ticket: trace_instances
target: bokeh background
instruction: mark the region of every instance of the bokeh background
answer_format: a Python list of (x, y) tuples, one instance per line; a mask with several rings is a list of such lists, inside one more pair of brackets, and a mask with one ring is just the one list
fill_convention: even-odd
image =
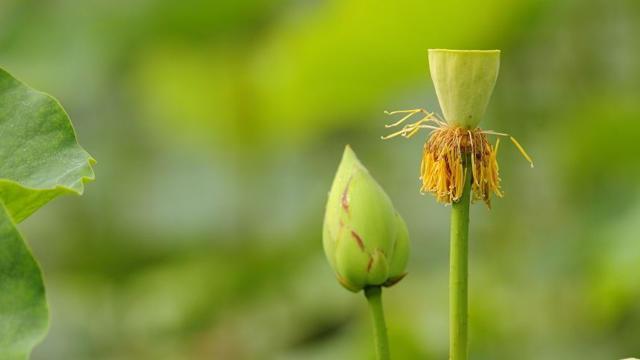
[(51, 332), (33, 354), (33, 359), (59, 360), (108, 359), (372, 359), (372, 336), (364, 298), (341, 289), (326, 263), (321, 246), (321, 225), (326, 195), (345, 144), (350, 144), (393, 199), (409, 226), (413, 249), (407, 279), (384, 293), (392, 349), (396, 359), (447, 359), (448, 209), (419, 194), (417, 176), (424, 134), (409, 140), (380, 141), (387, 119), (382, 110), (421, 107), (439, 110), (427, 69), (427, 48), (502, 49), (502, 69), (483, 127), (514, 134), (537, 161), (533, 170), (507, 142), (500, 150), (501, 173), (506, 196), (489, 211), (480, 203), (472, 209), (470, 317), (472, 359), (617, 359), (640, 355), (640, 4), (634, 0), (545, 0), (425, 1), (298, 0), (188, 1), (116, 0), (1, 0), (0, 5), (0, 64), (20, 79), (59, 98), (72, 117), (82, 145), (97, 159), (97, 181), (89, 185), (85, 196), (57, 199), (21, 226), (44, 270), (52, 314)]

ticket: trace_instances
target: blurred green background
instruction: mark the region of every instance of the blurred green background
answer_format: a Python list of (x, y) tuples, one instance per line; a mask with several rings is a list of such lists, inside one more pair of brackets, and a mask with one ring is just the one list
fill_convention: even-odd
[(393, 199), (409, 226), (413, 249), (407, 279), (384, 294), (392, 348), (396, 359), (447, 359), (448, 209), (417, 192), (419, 164), (424, 134), (409, 140), (380, 141), (387, 118), (382, 111), (418, 107), (439, 110), (427, 69), (427, 48), (503, 49), (501, 73), (483, 127), (515, 135), (537, 162), (533, 170), (507, 142), (499, 155), (506, 198), (495, 201), (492, 211), (477, 203), (472, 209), (470, 317), (472, 359), (616, 359), (640, 355), (640, 31), (640, 2), (634, 0), (420, 1), (300, 0), (202, 1), (104, 0), (1, 0), (0, 5), (0, 64), (20, 79), (59, 98), (72, 117), (82, 145), (98, 160), (97, 178), (84, 197), (58, 199), (21, 226), (43, 268), (52, 312), (51, 333), (33, 354), (33, 359), (372, 359), (372, 338), (364, 297), (344, 291), (334, 278), (321, 250), (321, 225), (326, 195), (345, 144), (350, 144)]

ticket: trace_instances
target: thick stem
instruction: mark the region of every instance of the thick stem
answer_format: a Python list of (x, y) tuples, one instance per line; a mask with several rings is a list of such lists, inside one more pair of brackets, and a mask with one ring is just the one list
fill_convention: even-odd
[(463, 193), (460, 199), (452, 204), (450, 236), (450, 285), (449, 289), (450, 295), (450, 360), (466, 360), (468, 356), (468, 237), (471, 184), (472, 178), (469, 157), (467, 156), (464, 161), (465, 181)]
[(369, 307), (374, 329), (374, 334), (377, 358), (379, 360), (390, 360), (390, 354), (387, 332), (384, 315), (381, 295), (382, 291), (381, 286), (371, 286), (364, 289), (364, 292), (369, 304)]

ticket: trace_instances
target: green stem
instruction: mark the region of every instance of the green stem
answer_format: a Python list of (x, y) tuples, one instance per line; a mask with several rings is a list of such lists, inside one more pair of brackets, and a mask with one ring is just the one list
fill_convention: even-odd
[(470, 171), (468, 155), (464, 162), (465, 182), (463, 193), (460, 199), (452, 204), (450, 236), (450, 330), (450, 360), (466, 360), (468, 356), (468, 238), (470, 198), (472, 177)]
[(381, 295), (382, 291), (381, 286), (372, 286), (365, 288), (365, 295), (368, 301), (374, 328), (374, 332), (377, 360), (389, 360), (390, 356), (389, 345), (386, 326), (385, 322)]

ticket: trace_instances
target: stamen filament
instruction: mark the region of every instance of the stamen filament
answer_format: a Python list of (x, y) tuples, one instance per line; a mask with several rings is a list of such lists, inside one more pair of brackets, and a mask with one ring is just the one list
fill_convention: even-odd
[(528, 162), (529, 161), (531, 168), (535, 167), (534, 166), (534, 164), (531, 158), (520, 144), (514, 137), (510, 136), (510, 139), (512, 142), (518, 149)]
[[(385, 128), (389, 128), (397, 126), (403, 123), (403, 122), (411, 117), (417, 113), (418, 112), (412, 112), (407, 115), (401, 118), (401, 119), (394, 123), (385, 125)], [(389, 115), (392, 113), (388, 113)]]
[(518, 141), (513, 137), (508, 134), (504, 133), (500, 133), (490, 130), (486, 130), (481, 132), (485, 133), (483, 134), (500, 136), (509, 137), (512, 142), (520, 152), (525, 159), (530, 163), (531, 168), (533, 168), (534, 164), (532, 159)]

